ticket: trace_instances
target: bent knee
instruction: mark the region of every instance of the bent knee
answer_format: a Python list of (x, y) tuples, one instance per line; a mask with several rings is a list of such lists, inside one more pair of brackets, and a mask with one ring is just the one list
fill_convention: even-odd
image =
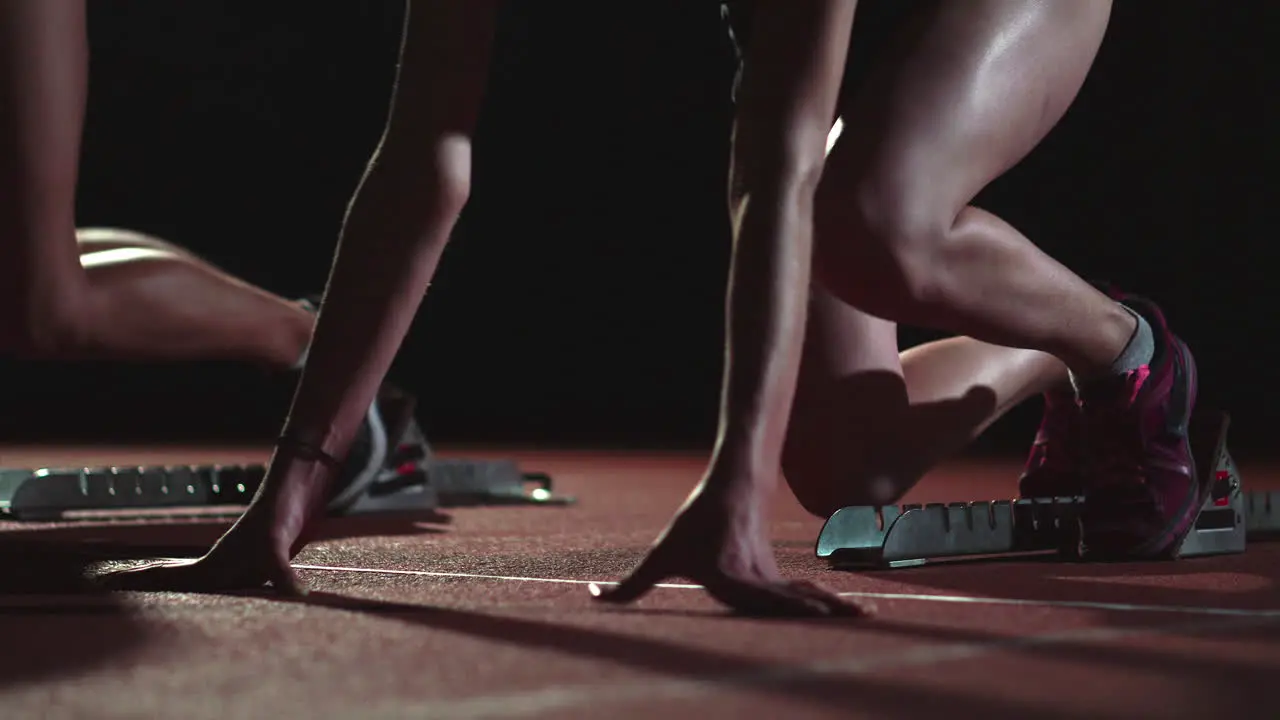
[(876, 472), (869, 468), (848, 469), (839, 473), (829, 468), (817, 468), (803, 464), (784, 462), (783, 473), (798, 502), (806, 511), (820, 518), (827, 518), (841, 508), (853, 506), (875, 506), (896, 504), (915, 483), (893, 472)]
[(849, 442), (837, 447), (820, 447), (794, 442), (790, 438), (782, 460), (783, 476), (800, 504), (809, 512), (824, 519), (842, 507), (869, 505), (886, 505), (898, 502), (917, 482), (922, 473), (903, 458), (896, 457), (885, 443), (869, 442), (865, 443)]
[(819, 231), (816, 238), (817, 272), (821, 278), (833, 280), (836, 284), (862, 288), (856, 292), (871, 294), (872, 304), (927, 305), (936, 301), (944, 286), (947, 272), (944, 250), (959, 211), (953, 202), (935, 197), (922, 183), (896, 177), (841, 177), (845, 174), (838, 171), (823, 180), (818, 190)]

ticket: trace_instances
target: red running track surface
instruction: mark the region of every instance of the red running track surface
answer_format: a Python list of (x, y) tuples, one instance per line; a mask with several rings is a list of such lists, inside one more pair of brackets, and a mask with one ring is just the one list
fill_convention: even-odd
[[(1153, 564), (1082, 566), (1029, 560), (961, 563), (861, 574), (833, 572), (813, 556), (812, 543), (821, 524), (788, 499), (778, 503), (774, 538), (784, 570), (874, 603), (874, 617), (849, 621), (759, 621), (728, 617), (696, 587), (661, 588), (632, 609), (593, 606), (584, 582), (617, 579), (637, 561), (698, 478), (703, 457), (635, 454), (522, 453), (525, 468), (554, 473), (558, 490), (580, 497), (576, 507), (462, 509), (441, 517), (330, 520), (323, 540), (307, 548), (297, 561), (314, 594), (306, 603), (259, 596), (59, 593), (55, 554), (30, 550), (98, 540), (164, 549), (207, 545), (226, 525), (215, 521), (78, 526), (0, 524), (3, 538), (39, 541), (7, 561), (0, 617), (6, 652), (0, 655), (0, 704), (6, 717), (357, 718), (935, 718), (939, 715), (992, 718), (1274, 717), (1270, 692), (1280, 667), (1280, 544), (1255, 544), (1242, 556)], [(0, 465), (258, 461), (260, 451), (0, 449)], [(925, 502), (1009, 497), (1017, 467), (1006, 464), (958, 463), (932, 474), (908, 500)], [(1268, 469), (1243, 467), (1247, 488), (1277, 487), (1279, 478)]]

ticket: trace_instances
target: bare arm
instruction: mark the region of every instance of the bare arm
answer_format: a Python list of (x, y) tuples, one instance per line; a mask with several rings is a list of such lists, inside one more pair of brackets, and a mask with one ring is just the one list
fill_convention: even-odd
[(825, 0), (805, 3), (757, 3), (755, 27), (771, 29), (755, 37), (747, 52), (736, 126), (732, 168), (733, 182), (742, 194), (731, 205), (734, 239), (728, 302), (728, 349), (717, 462), (728, 462), (731, 477), (767, 481), (776, 475), (801, 352), (812, 254), (813, 197), (821, 175), (856, 6), (855, 0)]
[(37, 352), (62, 342), (63, 319), (74, 314), (80, 272), (75, 238), (74, 211), (81, 133), (86, 98), (87, 52), (84, 0), (0, 0), (0, 279), (0, 343)]
[(306, 540), (307, 526), (323, 506), (339, 460), (345, 456), (407, 332), (469, 194), (472, 135), (486, 84), (496, 0), (409, 0), (399, 72), (388, 125), (381, 144), (349, 208), (307, 360), (285, 430), (286, 440), (278, 445), (263, 484), (247, 512), (205, 557), (193, 563), (166, 564), (120, 575), (112, 581), (123, 587), (185, 589), (237, 589), (271, 582), (284, 591), (299, 591), (289, 560)]
[(753, 26), (768, 29), (752, 39), (747, 49), (735, 134), (730, 202), (734, 241), (727, 306), (728, 340), (719, 432), (712, 461), (703, 480), (645, 560), (615, 590), (592, 589), (602, 601), (630, 602), (667, 578), (679, 575), (699, 582), (720, 601), (739, 611), (760, 614), (825, 614), (857, 612), (839, 598), (812, 585), (783, 581), (769, 542), (768, 507), (778, 480), (782, 448), (796, 384), (806, 317), (812, 249), (813, 201), (822, 169), (843, 72), (856, 0), (812, 0), (804, 2), (758, 2)]

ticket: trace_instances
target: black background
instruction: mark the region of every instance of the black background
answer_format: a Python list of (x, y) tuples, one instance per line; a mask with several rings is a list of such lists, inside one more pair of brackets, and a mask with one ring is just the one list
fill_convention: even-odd
[[(732, 61), (715, 2), (521, 0), (503, 12), (489, 94), (478, 134), (473, 197), (392, 377), (421, 396), (422, 418), (436, 441), (706, 447), (712, 438), (720, 373), (728, 233), (723, 203)], [(1202, 405), (1226, 408), (1234, 414), (1238, 456), (1267, 455), (1276, 413), (1272, 401), (1276, 202), (1275, 69), (1265, 62), (1280, 19), (1276, 2), (1119, 0), (1105, 46), (1074, 109), (1040, 149), (978, 198), (1075, 270), (1157, 298), (1196, 352), (1202, 372)], [(392, 0), (322, 3), (297, 0), (91, 0), (92, 75), (78, 223), (139, 228), (186, 246), (235, 274), (289, 297), (321, 291), (346, 204), (382, 128), (393, 73), (403, 6)], [(277, 430), (291, 381), (232, 366), (145, 368), (5, 363), (2, 432), (13, 439), (192, 440), (260, 439)], [(1039, 407), (1031, 403), (994, 428), (977, 449), (1021, 454), (1034, 429)], [(903, 341), (912, 345), (931, 335), (904, 330)]]

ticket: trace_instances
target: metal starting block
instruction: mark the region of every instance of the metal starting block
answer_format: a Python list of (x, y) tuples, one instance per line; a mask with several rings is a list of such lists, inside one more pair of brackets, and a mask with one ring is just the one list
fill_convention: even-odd
[[(1081, 545), (1079, 522), (1084, 497), (1060, 497), (943, 504), (845, 507), (835, 512), (826, 522), (816, 542), (816, 554), (838, 568), (888, 568), (918, 566), (933, 560), (959, 557), (1057, 553), (1066, 557), (1080, 557)], [(1192, 529), (1180, 545), (1175, 557), (1191, 557), (1244, 552), (1248, 538), (1280, 533), (1280, 491), (1244, 493), (1240, 477), (1226, 445), (1228, 416), (1219, 415), (1212, 426), (1201, 426), (1192, 430), (1193, 451), (1202, 480), (1213, 488)]]
[[(443, 507), (525, 504), (536, 505), (572, 504), (574, 499), (553, 494), (551, 477), (538, 473), (524, 473), (514, 461), (443, 460), (435, 457), (412, 414), (413, 398), (385, 393), (372, 405), (326, 508), (334, 516), (387, 512), (428, 511)], [(237, 514), (253, 498), (266, 474), (266, 465), (231, 465), (0, 469), (0, 513), (16, 520), (41, 521), (183, 513)]]

